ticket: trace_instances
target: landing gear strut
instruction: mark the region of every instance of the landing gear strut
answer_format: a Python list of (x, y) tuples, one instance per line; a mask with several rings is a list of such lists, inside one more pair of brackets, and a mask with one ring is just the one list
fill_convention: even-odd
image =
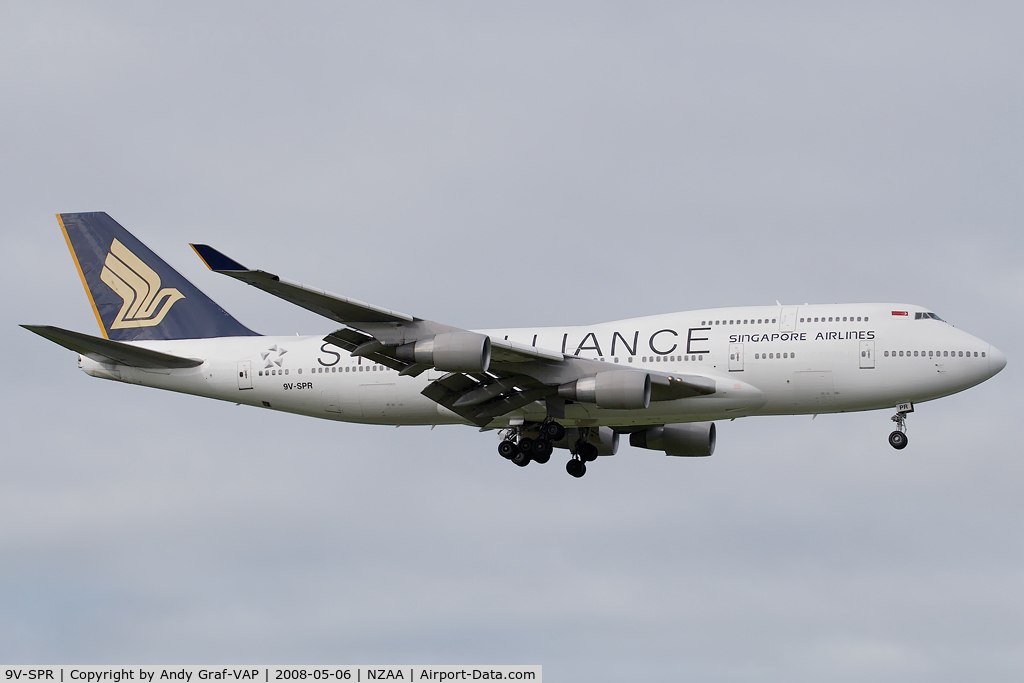
[(908, 438), (906, 434), (906, 421), (907, 411), (899, 411), (890, 419), (897, 424), (896, 430), (890, 433), (888, 440), (890, 444), (894, 449), (901, 450), (907, 446), (908, 442)]

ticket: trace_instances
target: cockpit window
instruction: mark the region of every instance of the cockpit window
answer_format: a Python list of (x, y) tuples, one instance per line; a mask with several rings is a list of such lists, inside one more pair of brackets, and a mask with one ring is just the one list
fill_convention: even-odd
[(946, 322), (936, 314), (931, 312), (915, 312), (915, 320), (926, 319), (933, 319)]

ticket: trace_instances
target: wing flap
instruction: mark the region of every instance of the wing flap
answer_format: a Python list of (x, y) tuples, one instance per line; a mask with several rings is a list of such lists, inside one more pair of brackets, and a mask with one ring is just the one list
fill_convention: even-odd
[(122, 365), (141, 368), (158, 368), (171, 369), (196, 367), (203, 364), (203, 359), (186, 358), (163, 353), (120, 342), (100, 338), (52, 326), (21, 325), (22, 327), (62, 346), (99, 362), (112, 362)]

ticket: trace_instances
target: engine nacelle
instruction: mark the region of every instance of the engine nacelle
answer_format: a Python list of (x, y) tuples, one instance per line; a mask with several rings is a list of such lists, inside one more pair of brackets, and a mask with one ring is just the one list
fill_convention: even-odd
[(649, 406), (651, 398), (651, 380), (649, 374), (637, 371), (613, 370), (596, 373), (596, 375), (582, 378), (560, 386), (557, 395), (567, 399), (596, 404), (600, 407), (611, 409), (643, 409)]
[[(597, 428), (591, 427), (587, 441), (596, 447), (599, 456), (610, 456), (616, 454), (619, 443), (619, 434), (609, 427), (603, 426)], [(552, 443), (553, 447), (568, 449), (580, 439), (580, 428), (566, 428), (566, 434), (563, 439)]]
[(439, 370), (450, 372), (487, 372), (491, 357), (491, 346), (489, 336), (472, 332), (453, 332), (438, 334), (431, 338), (405, 344), (398, 347), (396, 354), (399, 359), (431, 366)]
[(630, 446), (655, 450), (662, 450), (671, 456), (700, 457), (713, 455), (716, 443), (716, 428), (714, 422), (700, 422), (696, 423), (682, 423), (651, 427), (642, 431), (630, 434)]

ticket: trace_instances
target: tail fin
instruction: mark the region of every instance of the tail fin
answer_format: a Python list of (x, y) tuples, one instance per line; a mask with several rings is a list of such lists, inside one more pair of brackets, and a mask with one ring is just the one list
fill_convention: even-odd
[(104, 212), (59, 214), (57, 217), (104, 337), (117, 341), (152, 339), (182, 339), (256, 335), (215, 303)]

